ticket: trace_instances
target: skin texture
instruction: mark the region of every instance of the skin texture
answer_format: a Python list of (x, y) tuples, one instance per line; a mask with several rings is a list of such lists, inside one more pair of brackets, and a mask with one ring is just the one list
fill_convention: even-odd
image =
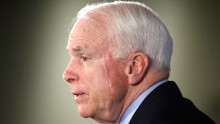
[(78, 111), (82, 117), (88, 117), (92, 118), (97, 121), (103, 123), (119, 123), (121, 118), (123, 114), (131, 103), (143, 92), (148, 88), (158, 81), (166, 77), (170, 74), (166, 71), (161, 71), (154, 68), (150, 66), (150, 61), (147, 54), (140, 52), (136, 52), (132, 53), (125, 59), (115, 59), (111, 50), (110, 47), (115, 46), (112, 41), (108, 37), (106, 32), (110, 29), (104, 25), (105, 19), (94, 16), (95, 20), (84, 18), (79, 19), (75, 24), (69, 36), (69, 42), (68, 40), (67, 50), (71, 57), (71, 59), (65, 71), (63, 76), (64, 80), (70, 84), (70, 89), (73, 95), (75, 95), (75, 100), (78, 105)]
[[(125, 97), (127, 90), (127, 81), (126, 77), (123, 72), (124, 62), (119, 60), (114, 60), (112, 56), (112, 52), (108, 50), (109, 43), (103, 42), (107, 40), (105, 36), (100, 36), (101, 32), (105, 31), (105, 27), (101, 24), (87, 19), (80, 19), (73, 28), (70, 34), (69, 41), (67, 46), (67, 50), (70, 54), (71, 58), (70, 62), (64, 74), (64, 80), (70, 83), (71, 87), (71, 92), (75, 95), (75, 99), (78, 105), (78, 110), (81, 116), (86, 117), (91, 117), (100, 122), (102, 122), (103, 118), (108, 118), (107, 121), (113, 121), (117, 118), (120, 113), (123, 102), (123, 98)], [(97, 28), (100, 30), (97, 33)]]

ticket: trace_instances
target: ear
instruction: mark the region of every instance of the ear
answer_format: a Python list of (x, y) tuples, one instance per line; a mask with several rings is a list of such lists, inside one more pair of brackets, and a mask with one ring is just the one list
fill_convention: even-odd
[(142, 52), (134, 52), (136, 53), (131, 53), (128, 58), (128, 60), (125, 70), (126, 75), (128, 76), (128, 80), (129, 84), (134, 85), (138, 84), (144, 77), (149, 67), (149, 59), (147, 55)]

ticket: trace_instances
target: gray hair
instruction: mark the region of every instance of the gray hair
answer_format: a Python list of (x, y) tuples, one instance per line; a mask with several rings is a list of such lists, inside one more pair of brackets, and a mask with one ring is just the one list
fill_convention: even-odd
[(118, 1), (113, 2), (108, 2), (89, 5), (80, 10), (77, 16), (77, 19), (84, 17), (89, 18), (91, 13), (98, 14), (99, 16), (103, 16), (108, 18), (105, 23), (111, 28), (111, 32), (108, 32), (110, 37), (113, 42), (116, 42), (117, 48), (113, 50), (114, 56), (118, 58), (125, 58), (129, 53), (139, 51), (143, 52), (149, 56), (152, 65), (159, 69), (166, 70), (170, 70), (170, 65), (172, 53), (173, 41), (165, 25), (162, 21), (149, 7), (144, 4), (138, 2)]

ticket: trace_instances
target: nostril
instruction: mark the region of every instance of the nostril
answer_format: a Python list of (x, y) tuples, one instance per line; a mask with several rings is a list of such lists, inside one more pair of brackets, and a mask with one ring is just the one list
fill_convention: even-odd
[(68, 83), (72, 84), (73, 83), (80, 78), (79, 77), (75, 72), (74, 72), (68, 69), (64, 72), (63, 77), (63, 79)]
[(63, 76), (63, 81), (64, 79), (67, 83), (68, 81), (71, 77), (71, 75), (72, 75), (70, 70), (68, 68), (64, 71)]
[(70, 78), (65, 81), (71, 84), (76, 80), (74, 78)]

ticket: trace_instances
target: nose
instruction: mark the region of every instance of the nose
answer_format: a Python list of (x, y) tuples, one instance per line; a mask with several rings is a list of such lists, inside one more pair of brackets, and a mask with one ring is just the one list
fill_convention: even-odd
[(73, 68), (68, 67), (67, 68), (64, 72), (63, 74), (63, 78), (66, 82), (71, 84), (77, 81), (78, 79), (79, 81), (79, 76), (71, 69)]

